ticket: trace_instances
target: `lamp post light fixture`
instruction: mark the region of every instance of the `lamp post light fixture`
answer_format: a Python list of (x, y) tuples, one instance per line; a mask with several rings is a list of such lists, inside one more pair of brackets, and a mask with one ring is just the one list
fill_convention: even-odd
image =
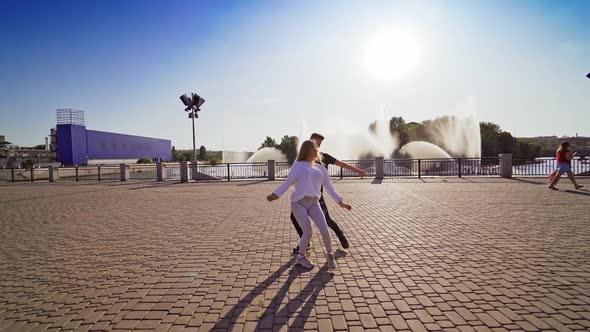
[(197, 157), (196, 156), (196, 151), (195, 128), (195, 118), (198, 118), (198, 112), (200, 112), (200, 106), (205, 102), (204, 98), (200, 97), (197, 93), (191, 93), (191, 98), (185, 94), (181, 95), (180, 98), (184, 105), (186, 106), (185, 111), (188, 112), (188, 116), (192, 121), (193, 145), (193, 160), (196, 164)]

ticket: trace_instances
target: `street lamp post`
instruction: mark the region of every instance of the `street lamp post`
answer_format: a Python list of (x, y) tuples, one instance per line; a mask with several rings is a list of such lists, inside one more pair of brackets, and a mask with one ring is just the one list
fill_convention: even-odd
[(197, 160), (196, 151), (196, 146), (195, 127), (195, 112), (194, 108), (191, 112), (190, 117), (192, 121), (192, 128), (193, 138), (192, 136), (193, 142), (193, 161), (197, 162), (195, 161)]
[(193, 148), (193, 162), (196, 162), (197, 158), (196, 151), (195, 124), (195, 118), (198, 118), (198, 112), (200, 112), (200, 106), (205, 102), (204, 98), (200, 97), (197, 93), (191, 93), (191, 97), (188, 97), (186, 93), (179, 97), (185, 106), (186, 106), (185, 111), (188, 112), (188, 117), (192, 119)]

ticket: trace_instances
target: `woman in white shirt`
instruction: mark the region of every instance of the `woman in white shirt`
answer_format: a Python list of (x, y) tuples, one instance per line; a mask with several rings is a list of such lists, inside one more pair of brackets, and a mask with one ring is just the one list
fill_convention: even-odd
[(315, 142), (308, 140), (302, 144), (296, 161), (293, 165), (285, 182), (266, 199), (270, 202), (276, 200), (287, 191), (290, 186), (294, 184), (295, 188), (291, 196), (291, 209), (303, 231), (299, 247), (299, 254), (296, 260), (296, 264), (299, 264), (306, 268), (313, 268), (313, 263), (305, 256), (312, 234), (312, 228), (310, 218), (314, 221), (322, 237), (326, 252), (326, 257), (329, 267), (334, 270), (337, 266), (332, 252), (330, 235), (326, 220), (318, 201), (321, 195), (320, 188), (323, 185), (334, 200), (340, 207), (350, 210), (351, 206), (343, 202), (342, 198), (335, 190), (331, 182), (330, 177), (326, 168), (320, 165), (315, 165), (319, 157), (319, 149)]

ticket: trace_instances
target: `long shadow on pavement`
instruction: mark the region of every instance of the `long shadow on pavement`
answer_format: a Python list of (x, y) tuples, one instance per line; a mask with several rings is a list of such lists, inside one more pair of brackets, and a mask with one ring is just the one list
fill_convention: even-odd
[(233, 326), (255, 298), (261, 294), (272, 284), (277, 281), (279, 277), (289, 269), (294, 264), (294, 259), (292, 259), (282, 266), (263, 281), (254, 287), (254, 289), (247, 294), (241, 299), (238, 302), (233, 308), (217, 321), (215, 325), (210, 330), (221, 329), (228, 329)]
[(267, 308), (257, 326), (255, 330), (269, 328), (277, 330), (284, 326), (288, 325), (290, 314), (295, 313), (300, 306), (301, 309), (293, 321), (293, 326), (288, 329), (294, 331), (302, 330), (310, 316), (316, 301), (321, 291), (333, 278), (333, 274), (329, 272), (327, 264), (318, 270), (315, 275), (301, 291), (299, 295), (290, 300), (277, 313), (276, 311), (280, 306), (283, 299), (287, 294), (288, 290), (292, 283), (300, 273), (300, 269), (292, 269), (287, 282), (283, 285), (278, 293)]
[[(115, 189), (119, 187), (132, 185), (136, 185), (138, 183), (117, 183), (116, 185), (106, 184), (103, 182), (103, 186), (97, 187), (92, 187), (92, 190), (85, 190), (73, 192), (57, 194), (46, 195), (36, 196), (31, 197), (0, 201), (0, 204), (24, 201), (34, 200), (57, 197), (62, 196), (77, 196), (81, 194), (98, 192), (103, 191), (109, 190), (114, 188)], [(88, 185), (92, 185), (94, 184), (79, 184), (75, 183), (69, 186), (72, 187), (84, 187)], [(35, 186), (33, 184), (26, 186)], [(47, 185), (51, 186), (54, 184), (49, 184)]]
[[(519, 182), (521, 182), (534, 185), (544, 185), (545, 183), (540, 181), (536, 181), (528, 180), (520, 178), (511, 178), (511, 180)], [(547, 184), (548, 186), (548, 182), (547, 180)]]
[(569, 193), (574, 194), (590, 196), (590, 192), (587, 190), (580, 190), (576, 191), (570, 190), (565, 190), (563, 191)]
[(173, 185), (177, 185), (184, 184), (181, 182), (175, 182), (159, 183), (155, 182), (157, 183), (152, 183), (148, 185), (146, 185), (139, 187), (129, 188), (129, 190), (135, 190), (150, 189), (164, 187)]
[(269, 182), (269, 180), (265, 179), (266, 180), (250, 181), (243, 183), (237, 184), (237, 186), (247, 186), (254, 185), (262, 183)]
[[(233, 308), (217, 321), (211, 330), (229, 330), (234, 326), (255, 298), (263, 293), (271, 285), (278, 280), (281, 275), (291, 268), (287, 279), (278, 291), (264, 311), (260, 311), (256, 314), (259, 319), (256, 323), (256, 330), (261, 329), (267, 329), (276, 330), (288, 324), (290, 315), (295, 313), (300, 306), (301, 309), (295, 318), (294, 326), (288, 330), (303, 330), (303, 327), (309, 318), (315, 303), (322, 289), (333, 279), (333, 275), (329, 270), (327, 264), (319, 269), (301, 292), (290, 300), (281, 308), (281, 304), (286, 296), (287, 297), (289, 289), (293, 283), (301, 273), (305, 273), (309, 271), (298, 266), (293, 266), (295, 259), (291, 259), (288, 263), (285, 264), (258, 285), (240, 300)], [(335, 254), (337, 259), (346, 256), (346, 252), (338, 250)]]

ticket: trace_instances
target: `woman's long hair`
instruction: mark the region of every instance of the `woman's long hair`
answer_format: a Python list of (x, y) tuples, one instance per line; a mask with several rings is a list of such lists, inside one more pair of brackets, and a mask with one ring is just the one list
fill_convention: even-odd
[(297, 157), (297, 161), (306, 161), (308, 160), (310, 155), (316, 153), (315, 157), (313, 161), (314, 163), (318, 161), (319, 161), (319, 149), (317, 145), (314, 141), (310, 140), (305, 140), (302, 144), (299, 150), (298, 156)]

